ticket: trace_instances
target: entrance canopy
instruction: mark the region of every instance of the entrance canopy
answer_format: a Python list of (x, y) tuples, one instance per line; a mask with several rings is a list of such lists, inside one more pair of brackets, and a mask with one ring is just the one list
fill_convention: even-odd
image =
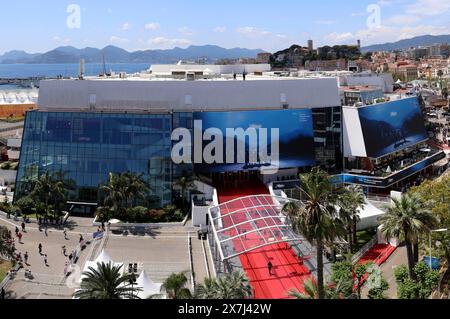
[(222, 261), (227, 260), (269, 245), (286, 242), (297, 242), (305, 240), (293, 232), (286, 215), (282, 209), (285, 204), (291, 201), (295, 201), (298, 205), (302, 205), (301, 202), (285, 198), (267, 195), (258, 195), (239, 198), (209, 209), (209, 216), (211, 225)]

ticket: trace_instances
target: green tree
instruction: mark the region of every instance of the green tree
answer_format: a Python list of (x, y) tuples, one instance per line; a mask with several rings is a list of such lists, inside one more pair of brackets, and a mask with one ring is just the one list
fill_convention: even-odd
[(109, 208), (111, 215), (110, 217), (121, 219), (127, 219), (127, 211), (135, 205), (138, 200), (144, 200), (150, 189), (143, 180), (143, 174), (138, 175), (130, 172), (126, 172), (121, 174), (116, 175), (112, 173), (109, 174), (109, 179), (107, 184), (99, 187), (103, 197), (102, 214), (106, 212), (105, 208)]
[(74, 297), (77, 299), (139, 299), (137, 295), (142, 289), (131, 284), (131, 280), (133, 279), (132, 275), (122, 275), (121, 270), (122, 266), (118, 267), (114, 266), (111, 262), (107, 264), (103, 263), (97, 263), (97, 269), (90, 266), (88, 271), (83, 273), (86, 277), (82, 280), (81, 285), (79, 290), (75, 292)]
[(293, 210), (289, 209), (290, 213), (289, 217), (292, 223), (294, 231), (302, 235), (308, 240), (316, 245), (317, 251), (317, 277), (318, 293), (319, 299), (324, 299), (325, 295), (324, 285), (323, 266), (324, 245), (325, 241), (332, 242), (338, 237), (345, 234), (345, 228), (343, 224), (337, 217), (335, 206), (335, 198), (331, 181), (329, 175), (324, 171), (319, 168), (313, 168), (310, 173), (300, 175), (301, 185), (301, 191), (305, 199), (302, 204), (297, 205), (298, 209)]
[(324, 289), (324, 298), (319, 298), (318, 289), (318, 284), (312, 277), (304, 282), (304, 287), (305, 293), (302, 293), (297, 290), (291, 290), (288, 295), (297, 299), (352, 299), (355, 296), (351, 293), (349, 294), (345, 293), (350, 290), (353, 284), (352, 280), (341, 278), (337, 284), (330, 282)]
[(188, 282), (188, 278), (186, 277), (185, 273), (174, 273), (167, 278), (164, 282), (161, 287), (161, 292), (165, 292), (170, 299), (191, 299), (192, 297), (190, 290), (186, 286)]
[(38, 180), (35, 185), (33, 190), (30, 196), (34, 200), (36, 204), (42, 204), (46, 216), (50, 216), (50, 212), (53, 211), (54, 213), (54, 217), (61, 213), (65, 206), (67, 201), (67, 194), (66, 185), (64, 181), (60, 179), (61, 175), (51, 175), (49, 171), (46, 171)]
[(399, 266), (395, 269), (394, 273), (396, 280), (398, 288), (397, 289), (397, 297), (400, 299), (427, 299), (431, 294), (438, 286), (440, 277), (438, 271), (430, 270), (429, 266), (422, 262), (416, 264), (413, 270), (415, 275), (413, 279), (408, 276), (409, 270), (404, 266)]
[[(436, 180), (427, 180), (420, 185), (411, 189), (411, 192), (415, 193), (429, 203), (433, 213), (437, 218), (439, 223), (435, 228), (441, 228), (450, 229), (450, 174), (446, 174)], [(432, 234), (433, 251), (441, 257), (446, 258), (448, 264), (450, 264), (450, 232), (439, 232)]]
[(360, 220), (360, 209), (364, 208), (365, 202), (365, 198), (363, 190), (360, 186), (355, 185), (351, 185), (343, 188), (337, 197), (339, 209), (339, 217), (346, 225), (349, 236), (350, 251), (353, 252), (353, 245), (357, 245), (357, 225)]
[(185, 171), (183, 171), (180, 177), (175, 180), (173, 184), (174, 187), (177, 187), (181, 189), (182, 202), (184, 207), (187, 207), (189, 204), (187, 197), (188, 197), (188, 192), (192, 190), (195, 190), (196, 188), (195, 182), (197, 179), (194, 175), (189, 173)]
[(388, 208), (387, 213), (380, 218), (381, 225), (381, 230), (387, 239), (398, 238), (404, 241), (407, 249), (407, 253), (409, 273), (411, 279), (414, 279), (415, 275), (413, 270), (416, 263), (415, 253), (418, 257), (418, 243), (421, 236), (429, 233), (432, 227), (436, 225), (437, 221), (433, 214), (429, 211), (428, 211), (420, 197), (414, 194), (405, 194), (399, 199), (393, 199), (393, 204)]
[(6, 242), (10, 239), (9, 233), (7, 228), (3, 226), (0, 226), (0, 256), (4, 259), (9, 260), (13, 258), (14, 254), (14, 253), (10, 244)]
[(32, 196), (26, 196), (17, 200), (16, 204), (20, 209), (23, 214), (27, 215), (32, 214), (35, 210), (35, 201), (30, 197)]
[(251, 297), (252, 293), (252, 290), (249, 284), (248, 280), (243, 272), (239, 271), (231, 274), (227, 274), (216, 279), (205, 279), (204, 284), (200, 284), (197, 288), (196, 293), (196, 297), (200, 299), (245, 299)]
[(371, 299), (387, 299), (385, 292), (389, 289), (389, 285), (387, 281), (382, 277), (379, 286), (371, 288), (368, 293), (368, 298)]

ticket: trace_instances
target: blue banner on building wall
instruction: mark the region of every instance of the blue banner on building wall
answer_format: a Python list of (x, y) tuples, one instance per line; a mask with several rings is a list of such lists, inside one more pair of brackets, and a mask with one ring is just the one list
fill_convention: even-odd
[[(228, 112), (214, 112), (194, 113), (194, 120), (202, 122), (202, 136), (209, 128), (216, 128), (223, 133), (224, 157), (222, 163), (215, 162), (211, 164), (203, 163), (194, 163), (195, 171), (206, 173), (221, 172), (233, 172), (249, 170), (257, 170), (269, 167), (290, 168), (312, 166), (316, 163), (315, 157), (313, 123), (312, 113), (311, 109), (302, 109), (300, 110), (279, 110)], [(238, 160), (238, 155), (243, 155), (237, 147), (239, 138), (242, 142), (242, 137), (229, 136), (226, 129), (241, 129), (246, 130), (250, 128), (256, 129), (258, 133), (258, 139), (256, 144), (247, 137), (245, 139), (245, 162)], [(274, 139), (273, 128), (279, 131), (279, 159), (273, 158), (269, 161), (264, 161), (258, 156), (257, 161), (251, 161), (251, 155), (261, 151), (261, 144), (266, 145), (266, 154), (272, 155), (272, 151)], [(226, 147), (229, 142), (234, 142), (234, 163), (229, 163), (226, 158)], [(261, 129), (266, 129), (267, 133), (266, 140), (261, 133)], [(203, 141), (203, 150), (208, 144), (212, 141)]]
[(417, 97), (365, 107), (358, 109), (368, 158), (378, 158), (389, 154), (401, 150), (428, 139), (428, 137), (424, 123), (424, 119)]
[(366, 176), (351, 175), (347, 174), (337, 175), (340, 177), (335, 177), (335, 182), (337, 183), (341, 182), (349, 184), (356, 184), (368, 187), (386, 188), (403, 180), (421, 171), (437, 162), (446, 157), (445, 152), (439, 152), (433, 156), (426, 159), (399, 172), (390, 176), (385, 178), (381, 178)]

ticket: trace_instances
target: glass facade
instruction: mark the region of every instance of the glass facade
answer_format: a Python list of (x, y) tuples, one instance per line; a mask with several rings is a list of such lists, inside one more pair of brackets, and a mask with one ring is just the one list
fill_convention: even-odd
[[(46, 172), (55, 173), (63, 173), (66, 179), (71, 180), (76, 186), (76, 190), (70, 192), (69, 200), (75, 202), (98, 203), (98, 188), (107, 182), (109, 173), (122, 173), (128, 171), (144, 175), (145, 180), (151, 188), (150, 198), (156, 207), (161, 207), (172, 202), (179, 194), (173, 191), (173, 181), (184, 173), (193, 171), (193, 164), (175, 165), (171, 159), (171, 151), (172, 147), (171, 134), (174, 129), (180, 127), (193, 130), (194, 113), (190, 112), (168, 114), (144, 114), (77, 112), (48, 112), (32, 111), (27, 113), (16, 185), (15, 200), (29, 194), (38, 178)], [(341, 107), (312, 109), (314, 134), (315, 154), (318, 164), (328, 169), (330, 173), (341, 172)]]
[(65, 177), (75, 182), (77, 190), (70, 194), (70, 200), (84, 202), (98, 202), (98, 187), (108, 181), (108, 173), (121, 173), (127, 171), (144, 174), (144, 178), (151, 189), (151, 194), (156, 206), (162, 206), (172, 202), (172, 179), (179, 169), (173, 167), (171, 159), (171, 133), (174, 127), (190, 125), (192, 115), (183, 113), (171, 114), (124, 114), (52, 112), (27, 112), (23, 139), (20, 163), (17, 178), (16, 199), (28, 194), (37, 178), (46, 172), (63, 172)]
[(343, 165), (342, 160), (342, 116), (341, 107), (330, 107), (328, 108), (316, 108), (312, 110), (313, 114), (314, 137), (315, 143), (315, 148), (317, 164), (326, 169), (331, 174), (341, 173)]

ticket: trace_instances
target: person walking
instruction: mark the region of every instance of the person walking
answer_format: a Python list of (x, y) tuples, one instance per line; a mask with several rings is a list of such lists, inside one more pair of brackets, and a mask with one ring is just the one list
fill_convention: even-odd
[(44, 256), (44, 260), (45, 266), (49, 267), (48, 266), (48, 258), (46, 254)]
[(84, 239), (82, 235), (80, 233), (80, 237), (79, 241), (80, 245), (81, 243)]
[(42, 255), (42, 245), (40, 242), (38, 246), (39, 254)]
[(22, 232), (25, 232), (25, 226), (26, 228), (25, 222), (22, 222), (21, 226), (22, 230)]
[(18, 236), (19, 230), (19, 229), (16, 225), (15, 230), (15, 235)]
[(22, 233), (20, 231), (18, 234), (19, 243), (22, 244), (22, 240), (21, 242), (22, 237)]
[(269, 261), (267, 267), (268, 267), (269, 275), (272, 276), (272, 272), (273, 264), (272, 265), (271, 261)]
[(28, 265), (28, 259), (29, 257), (28, 252), (25, 252), (24, 257), (25, 264)]
[(49, 226), (45, 225), (44, 232), (46, 237), (48, 237), (48, 227)]
[(67, 256), (67, 250), (65, 245), (63, 246), (62, 247), (62, 252), (64, 256)]
[(65, 228), (63, 232), (64, 236), (64, 239), (67, 240), (68, 240), (67, 235), (67, 231)]

